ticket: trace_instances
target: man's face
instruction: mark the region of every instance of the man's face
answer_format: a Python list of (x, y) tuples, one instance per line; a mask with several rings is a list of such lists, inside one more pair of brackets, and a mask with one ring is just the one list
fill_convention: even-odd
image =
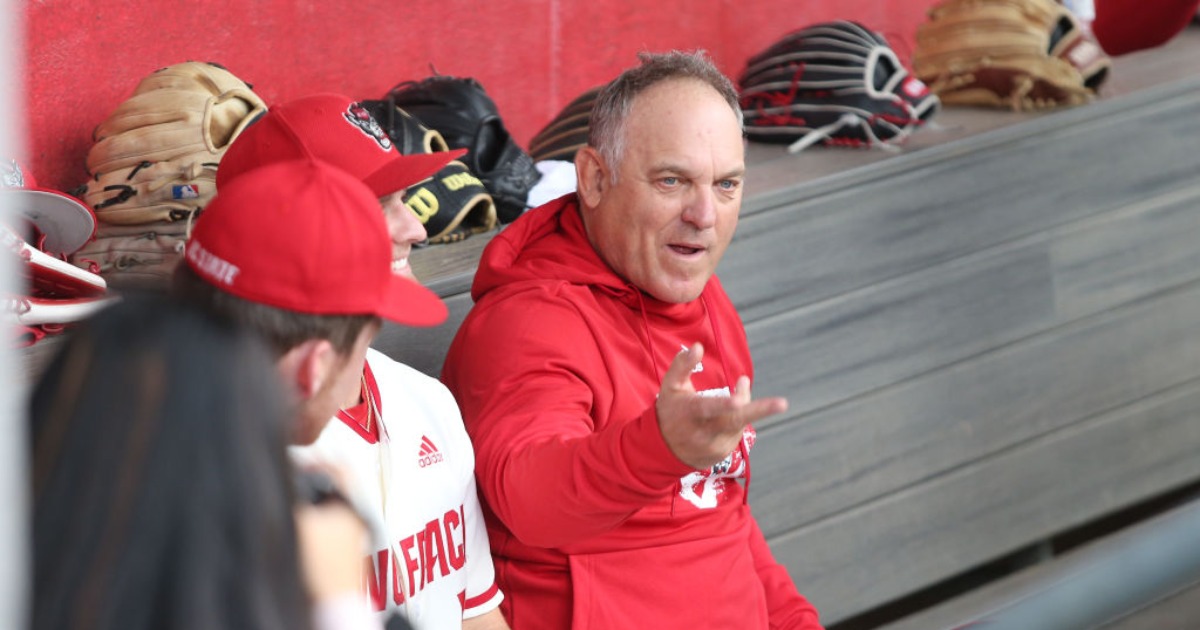
[[(680, 79), (654, 85), (635, 98), (624, 129), (625, 149), (617, 165), (603, 165), (597, 193), (589, 196), (581, 185), (585, 221), (590, 241), (604, 259), (618, 274), (655, 298), (676, 304), (696, 299), (714, 272), (735, 231), (740, 207), (745, 167), (743, 137), (734, 112), (712, 87), (695, 80)], [(618, 176), (615, 184), (608, 178), (614, 168)]]
[(315, 441), (327, 424), (360, 386), (368, 347), (380, 329), (379, 322), (371, 322), (362, 329), (349, 354), (339, 354), (331, 349), (329, 358), (322, 365), (324, 376), (320, 385), (310, 398), (302, 403), (300, 418), (293, 436), (293, 444), (309, 444)]
[(400, 191), (380, 198), (392, 244), (393, 259), (392, 272), (416, 281), (416, 279), (409, 264), (409, 258), (413, 247), (427, 238), (426, 229), (414, 212), (404, 204), (405, 191)]

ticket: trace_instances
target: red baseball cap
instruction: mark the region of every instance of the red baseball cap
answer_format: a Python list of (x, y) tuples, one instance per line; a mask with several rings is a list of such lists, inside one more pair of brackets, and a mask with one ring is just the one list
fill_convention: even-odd
[(218, 288), (249, 301), (292, 311), (321, 315), (346, 314), (372, 314), (408, 326), (432, 326), (447, 319), (447, 307), (435, 293), (415, 282), (391, 272), (391, 243), (377, 197), (363, 183), (345, 171), (326, 162), (309, 158), (271, 163), (248, 172), (224, 185), (198, 218), (186, 246), (185, 263), (202, 278)]
[(267, 163), (308, 157), (323, 160), (343, 169), (360, 179), (379, 197), (398, 192), (432, 176), (451, 161), (465, 154), (465, 149), (425, 154), (402, 155), (382, 127), (360, 103), (339, 94), (323, 93), (304, 97), (270, 108), (266, 114), (245, 129), (229, 147), (219, 162), (216, 181), (218, 189), (242, 174)]
[(13, 200), (13, 208), (27, 218), (45, 237), (42, 247), (51, 254), (72, 254), (93, 238), (97, 226), (95, 214), (84, 202), (70, 195), (56, 190), (40, 187), (31, 173), (23, 170), (15, 159), (0, 163), (0, 195)]

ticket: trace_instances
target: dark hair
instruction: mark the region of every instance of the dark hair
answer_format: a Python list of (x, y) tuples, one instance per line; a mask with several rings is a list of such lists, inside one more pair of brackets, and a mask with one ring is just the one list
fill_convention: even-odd
[(690, 52), (674, 51), (666, 53), (643, 52), (638, 55), (641, 65), (626, 70), (602, 89), (597, 97), (590, 116), (588, 144), (597, 150), (610, 165), (615, 165), (624, 151), (624, 125), (636, 97), (649, 87), (668, 80), (692, 79), (709, 85), (727, 102), (737, 118), (740, 127), (743, 123), (743, 114), (739, 105), (737, 92), (731, 81), (716, 68), (703, 50)]
[(351, 352), (362, 330), (370, 323), (381, 321), (375, 315), (316, 315), (286, 310), (261, 304), (237, 297), (219, 289), (202, 279), (185, 263), (177, 266), (172, 279), (171, 294), (182, 303), (246, 327), (262, 336), (277, 356), (310, 339), (328, 339), (339, 354), (345, 355)]
[(160, 630), (287, 630), (311, 627), (310, 604), (302, 581), (293, 513), (292, 473), (286, 450), (290, 415), (268, 353), (259, 340), (226, 323), (159, 298), (140, 296), (105, 309), (72, 331), (37, 383), (30, 402), (33, 515), (33, 629)]

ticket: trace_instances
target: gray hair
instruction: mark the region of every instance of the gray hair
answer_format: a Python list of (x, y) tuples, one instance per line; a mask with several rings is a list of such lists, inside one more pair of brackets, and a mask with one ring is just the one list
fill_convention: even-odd
[[(740, 128), (743, 124), (743, 114), (738, 101), (738, 93), (730, 80), (718, 70), (704, 51), (684, 52), (676, 50), (666, 53), (638, 53), (641, 65), (626, 70), (602, 89), (597, 97), (590, 116), (588, 142), (610, 166), (617, 164), (625, 149), (624, 126), (635, 98), (649, 87), (668, 80), (683, 79), (697, 80), (710, 86), (725, 100), (735, 114)], [(612, 172), (612, 180), (616, 181), (616, 168)]]

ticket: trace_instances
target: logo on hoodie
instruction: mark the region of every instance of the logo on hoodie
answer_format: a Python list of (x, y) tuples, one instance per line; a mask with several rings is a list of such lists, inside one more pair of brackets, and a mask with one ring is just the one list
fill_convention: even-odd
[(699, 509), (712, 509), (718, 506), (722, 494), (726, 491), (728, 484), (736, 483), (735, 479), (745, 476), (747, 468), (746, 458), (756, 439), (756, 432), (752, 426), (746, 426), (743, 430), (742, 445), (708, 471), (691, 473), (680, 480), (680, 496)]

